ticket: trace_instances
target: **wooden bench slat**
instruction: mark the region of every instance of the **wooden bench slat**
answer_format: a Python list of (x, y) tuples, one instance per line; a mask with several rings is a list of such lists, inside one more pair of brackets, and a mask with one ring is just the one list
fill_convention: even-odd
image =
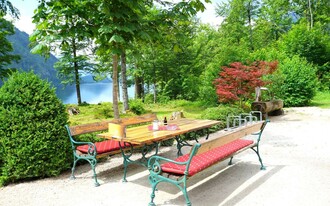
[(198, 151), (196, 155), (200, 154), (218, 147), (233, 141), (237, 139), (241, 138), (256, 132), (260, 131), (261, 128), (263, 124), (263, 122), (258, 122), (250, 125), (245, 126), (235, 129), (231, 131), (220, 131), (218, 137), (214, 139), (212, 139), (203, 143), (201, 143), (201, 146)]

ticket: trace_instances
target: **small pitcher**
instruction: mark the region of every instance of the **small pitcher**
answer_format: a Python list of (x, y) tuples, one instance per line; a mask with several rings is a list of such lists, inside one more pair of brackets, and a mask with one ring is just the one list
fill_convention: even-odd
[(159, 124), (158, 120), (154, 120), (152, 125), (152, 129), (155, 131), (159, 130)]

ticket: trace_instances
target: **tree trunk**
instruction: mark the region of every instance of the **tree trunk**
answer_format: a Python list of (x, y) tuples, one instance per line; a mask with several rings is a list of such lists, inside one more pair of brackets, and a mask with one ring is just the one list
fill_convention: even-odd
[(249, 38), (250, 48), (253, 52), (254, 49), (253, 44), (253, 37), (252, 22), (252, 2), (248, 2), (248, 6), (247, 11), (248, 15), (249, 29)]
[(80, 84), (79, 69), (76, 59), (77, 55), (77, 51), (75, 41), (75, 39), (73, 39), (72, 42), (73, 50), (74, 64), (75, 80), (76, 92), (77, 98), (77, 102), (79, 106), (82, 103), (81, 98)]
[(136, 75), (135, 78), (135, 98), (141, 98), (145, 95), (142, 94), (144, 94), (143, 85), (143, 81), (142, 77), (140, 77)]
[(113, 89), (113, 103), (114, 117), (115, 119), (119, 119), (120, 118), (119, 113), (118, 96), (119, 87), (118, 86), (118, 56), (119, 55), (115, 54), (113, 56)]
[(155, 104), (157, 101), (157, 93), (156, 82), (154, 82), (153, 85), (154, 90), (154, 94), (153, 99)]
[(314, 28), (313, 27), (313, 14), (311, 2), (312, 1), (308, 0), (308, 4), (310, 15), (310, 29)]
[[(135, 98), (142, 98), (144, 95), (143, 78), (137, 74), (136, 73), (134, 77), (135, 89)], [(139, 67), (137, 64), (136, 66), (137, 70)]]
[(126, 53), (124, 50), (121, 54), (121, 68), (122, 84), (122, 94), (123, 98), (124, 110), (125, 111), (129, 110), (128, 98), (127, 83), (126, 66)]

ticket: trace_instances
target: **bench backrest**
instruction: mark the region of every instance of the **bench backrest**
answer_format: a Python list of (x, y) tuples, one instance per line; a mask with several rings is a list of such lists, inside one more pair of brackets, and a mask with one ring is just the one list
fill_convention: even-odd
[(197, 154), (200, 154), (208, 151), (228, 143), (240, 138), (256, 133), (258, 134), (260, 133), (261, 134), (265, 126), (264, 125), (268, 122), (266, 121), (261, 121), (254, 123), (244, 126), (239, 127), (231, 130), (230, 131), (222, 130), (218, 132), (218, 136), (214, 139), (209, 140), (204, 142), (201, 142), (201, 147), (198, 149)]
[(125, 125), (125, 126), (130, 125), (145, 123), (150, 122), (157, 119), (157, 118), (156, 114), (152, 113), (148, 114), (138, 116), (120, 119), (116, 119), (107, 121), (91, 123), (87, 124), (78, 125), (69, 127), (72, 136), (74, 136), (89, 133), (102, 131), (107, 130), (108, 130), (109, 124), (109, 123), (113, 123)]

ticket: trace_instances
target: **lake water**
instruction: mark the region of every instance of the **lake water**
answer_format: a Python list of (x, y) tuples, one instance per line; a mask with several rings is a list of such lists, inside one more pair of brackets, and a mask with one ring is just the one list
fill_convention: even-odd
[[(95, 104), (103, 102), (112, 102), (112, 83), (103, 83), (97, 82), (99, 83), (85, 83), (80, 85), (81, 95), (82, 102), (86, 102), (88, 103)], [(63, 89), (59, 88), (58, 90), (57, 88), (57, 93), (58, 97), (62, 100), (64, 104), (77, 104), (77, 99), (75, 86), (73, 85), (68, 85)], [(128, 93), (130, 99), (134, 97), (134, 86), (133, 86), (128, 89)], [(120, 95), (121, 93), (121, 88), (120, 90)]]

